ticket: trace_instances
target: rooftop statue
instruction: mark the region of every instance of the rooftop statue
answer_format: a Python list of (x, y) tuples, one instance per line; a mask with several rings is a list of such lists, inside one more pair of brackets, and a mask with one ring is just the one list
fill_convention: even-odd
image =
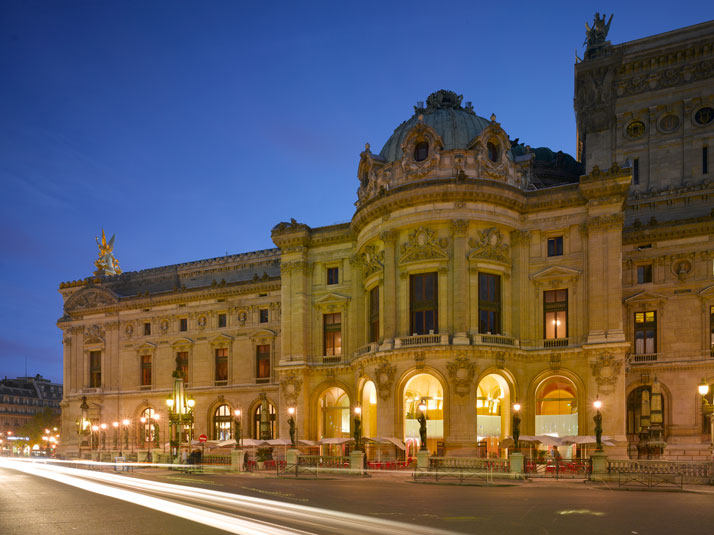
[(113, 251), (115, 236), (114, 234), (108, 242), (103, 228), (101, 242), (97, 236), (96, 241), (99, 248), (99, 257), (94, 263), (97, 268), (94, 273), (96, 276), (119, 275), (122, 271), (119, 267), (118, 261), (113, 255)]
[(586, 39), (584, 43), (586, 46), (586, 57), (592, 56), (594, 51), (596, 50), (606, 43), (606, 38), (613, 18), (613, 14), (611, 14), (609, 19), (606, 23), (606, 15), (600, 16), (599, 12), (595, 13), (592, 29), (586, 22)]

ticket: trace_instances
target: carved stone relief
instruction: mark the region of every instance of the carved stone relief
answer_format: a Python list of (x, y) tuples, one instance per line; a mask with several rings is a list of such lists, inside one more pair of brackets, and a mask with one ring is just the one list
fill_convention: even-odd
[(400, 253), (400, 264), (432, 259), (445, 260), (449, 259), (448, 248), (448, 240), (444, 238), (440, 239), (437, 238), (434, 231), (426, 227), (420, 227), (409, 233), (407, 242), (402, 244)]
[(377, 389), (381, 399), (385, 400), (390, 397), (395, 377), (396, 370), (396, 366), (390, 364), (385, 359), (375, 370), (375, 375)]
[(622, 360), (617, 359), (614, 355), (608, 353), (604, 353), (597, 356), (595, 360), (590, 365), (593, 376), (599, 389), (603, 393), (609, 393), (613, 391), (619, 376), (622, 365)]
[(288, 405), (295, 405), (301, 390), (302, 384), (302, 378), (298, 375), (294, 373), (289, 373), (281, 382), (281, 387), (282, 393)]
[(454, 390), (456, 394), (463, 397), (470, 393), (476, 370), (474, 362), (463, 355), (459, 355), (455, 360), (447, 363), (447, 369), (449, 377), (454, 386)]
[(510, 248), (508, 244), (504, 242), (504, 238), (501, 232), (495, 227), (490, 227), (480, 232), (478, 239), (471, 238), (468, 245), (474, 249), (469, 254), (469, 259), (483, 259), (494, 260), (503, 263), (510, 263)]

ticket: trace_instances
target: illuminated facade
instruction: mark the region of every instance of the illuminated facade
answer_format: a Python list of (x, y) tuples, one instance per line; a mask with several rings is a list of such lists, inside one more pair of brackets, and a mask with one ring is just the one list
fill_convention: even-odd
[(615, 46), (602, 39), (591, 41), (585, 58), (574, 66), (579, 159), (513, 142), (494, 116), (485, 118), (453, 91), (434, 92), (398, 127), (377, 155), (368, 144), (358, 160), (358, 205), (349, 223), (313, 228), (292, 220), (273, 227), (274, 249), (62, 284), (65, 378), (63, 438), (75, 427), (82, 395), (88, 397), (90, 421), (136, 418), (148, 408), (164, 412), (176, 362), (186, 371), (186, 392), (196, 400), (196, 431), (217, 439), (231, 436), (228, 416), (235, 407), (243, 411), (244, 436), (258, 436), (262, 411), (269, 407), (270, 434), (288, 437), (287, 408), (296, 407), (299, 438), (348, 438), (353, 425), (353, 408), (361, 405), (364, 436), (403, 439), (412, 452), (419, 442), (418, 410), (425, 405), (429, 451), (437, 453), (500, 455), (499, 442), (511, 433), (512, 404), (521, 403), (521, 434), (593, 435), (593, 400), (603, 400), (604, 431), (616, 442), (609, 455), (636, 454), (659, 428), (667, 442), (664, 456), (691, 459), (708, 454), (708, 443), (697, 386), (703, 377), (714, 383), (714, 291), (712, 198), (714, 193), (706, 152), (714, 136), (712, 46), (713, 22)]

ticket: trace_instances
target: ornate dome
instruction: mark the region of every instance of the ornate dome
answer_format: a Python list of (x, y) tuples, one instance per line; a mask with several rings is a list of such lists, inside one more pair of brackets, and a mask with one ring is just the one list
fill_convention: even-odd
[(414, 106), (415, 113), (410, 119), (399, 125), (385, 144), (380, 153), (380, 157), (388, 162), (398, 161), (402, 156), (402, 144), (409, 131), (420, 121), (434, 129), (444, 142), (443, 149), (448, 150), (467, 148), (468, 144), (490, 124), (488, 120), (475, 114), (469, 101), (464, 108), (461, 104), (463, 96), (447, 90), (440, 90), (429, 95), (426, 102), (426, 107)]

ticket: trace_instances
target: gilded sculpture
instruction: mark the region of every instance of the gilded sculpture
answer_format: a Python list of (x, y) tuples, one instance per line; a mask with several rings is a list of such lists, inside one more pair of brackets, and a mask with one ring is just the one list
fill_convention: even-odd
[(115, 235), (112, 235), (111, 239), (107, 241), (104, 229), (102, 230), (101, 242), (98, 236), (96, 240), (99, 250), (98, 259), (93, 263), (97, 268), (94, 273), (97, 276), (108, 276), (121, 274), (122, 270), (120, 269), (118, 261), (113, 254)]

